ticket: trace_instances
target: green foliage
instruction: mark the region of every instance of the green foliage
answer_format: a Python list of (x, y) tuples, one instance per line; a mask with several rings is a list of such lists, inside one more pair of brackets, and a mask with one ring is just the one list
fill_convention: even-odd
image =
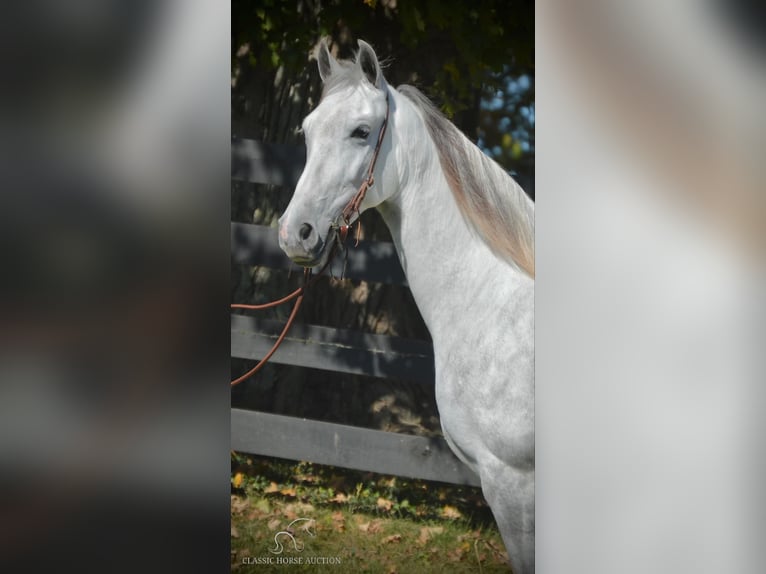
[(249, 46), (249, 64), (276, 67), (283, 65), (293, 71), (305, 65), (308, 53), (322, 36), (331, 36), (346, 54), (353, 50), (356, 38), (365, 38), (382, 47), (400, 45), (404, 48), (395, 50), (403, 57), (417, 59), (419, 50), (434, 55), (445, 54), (440, 70), (434, 74), (434, 95), (444, 102), (449, 111), (458, 111), (474, 105), (472, 90), (481, 85), (498, 81), (492, 76), (510, 66), (519, 71), (533, 71), (533, 42), (534, 4), (530, 2), (511, 2), (500, 0), (482, 0), (467, 4), (462, 0), (412, 0), (396, 2), (389, 0), (358, 0), (353, 2), (328, 0), (314, 13), (310, 4), (299, 0), (233, 0), (233, 57), (240, 53), (245, 45)]
[(381, 516), (417, 518), (423, 520), (445, 517), (445, 505), (454, 510), (446, 514), (463, 517), (474, 525), (484, 527), (493, 524), (493, 518), (479, 488), (442, 485), (420, 480), (413, 480), (312, 464), (307, 462), (293, 463), (254, 456), (245, 456), (234, 453), (232, 457), (232, 487), (235, 492), (252, 495), (280, 497), (311, 504), (316, 507), (341, 508), (354, 512), (363, 512)]
[[(386, 75), (393, 84), (412, 83), (422, 88), (471, 138), (481, 138), (483, 149), (508, 169), (522, 169), (531, 174), (531, 159), (534, 154), (534, 133), (533, 114), (527, 113), (534, 100), (534, 88), (513, 92), (506, 89), (509, 78), (528, 77), (534, 86), (534, 2), (500, 0), (476, 0), (470, 3), (460, 0), (327, 0), (315, 3), (302, 0), (232, 0), (233, 76), (239, 76), (244, 65), (265, 70), (280, 70), (287, 75), (297, 75), (306, 69), (311, 52), (321, 37), (330, 37), (337, 48), (339, 57), (348, 59), (356, 48), (356, 39), (369, 41), (387, 61)], [(503, 93), (503, 109), (486, 110), (487, 94)]]

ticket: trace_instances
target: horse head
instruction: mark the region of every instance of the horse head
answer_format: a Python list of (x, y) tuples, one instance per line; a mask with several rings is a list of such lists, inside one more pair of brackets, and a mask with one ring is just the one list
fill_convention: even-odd
[(388, 88), (375, 52), (368, 44), (360, 40), (357, 58), (351, 62), (339, 62), (331, 55), (326, 43), (321, 42), (317, 58), (320, 76), (324, 85), (320, 103), (304, 120), (302, 125), (307, 151), (306, 164), (289, 205), (279, 221), (279, 245), (294, 262), (307, 267), (313, 267), (324, 263), (339, 227), (353, 223), (361, 212), (384, 201), (382, 186), (373, 183), (382, 167), (375, 159), (387, 153), (385, 133), (389, 105)]

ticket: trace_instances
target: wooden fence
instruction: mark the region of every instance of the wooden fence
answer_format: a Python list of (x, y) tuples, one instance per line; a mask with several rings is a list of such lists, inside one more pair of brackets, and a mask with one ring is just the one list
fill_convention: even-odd
[[(233, 408), (231, 419), (231, 448), (237, 451), (393, 475), (467, 485), (479, 485), (478, 477), (452, 454), (444, 439), (395, 433)], [(296, 324), (271, 360), (275, 363), (326, 370), (341, 374), (361, 374), (379, 378), (416, 380), (429, 385), (434, 385), (433, 352), (430, 342), (310, 325)], [(232, 145), (232, 179), (246, 182), (279, 185), (292, 192), (306, 160), (303, 147), (265, 144), (249, 140), (233, 140)], [(232, 222), (231, 227), (232, 259), (234, 263), (288, 269), (292, 265), (278, 246), (276, 228)], [(361, 241), (359, 246), (349, 251), (344, 275), (349, 278), (391, 284), (407, 285), (392, 243)], [(283, 324), (253, 315), (231, 314), (231, 357), (258, 360), (268, 351)]]

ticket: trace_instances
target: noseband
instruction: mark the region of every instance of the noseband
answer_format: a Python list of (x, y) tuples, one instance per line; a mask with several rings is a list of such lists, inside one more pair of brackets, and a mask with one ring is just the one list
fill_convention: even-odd
[[(276, 351), (286, 336), (296, 317), (303, 300), (305, 292), (309, 287), (315, 283), (322, 274), (331, 264), (337, 252), (338, 243), (343, 244), (345, 241), (352, 223), (351, 219), (356, 212), (358, 218), (360, 214), (359, 209), (368, 189), (375, 184), (373, 173), (386, 132), (390, 109), (388, 92), (386, 92), (386, 112), (366, 175), (358, 190), (341, 213), (342, 225), (334, 224), (330, 226), (339, 233), (339, 242), (333, 244), (327, 260), (315, 277), (311, 277), (311, 268), (304, 268), (304, 284), (288, 295), (279, 299), (260, 305), (232, 304), (231, 308), (258, 310), (270, 308), (289, 301), (295, 299), (292, 311), (283, 329), (273, 346), (255, 366), (247, 372), (230, 383), (232, 387), (251, 377), (261, 369)], [(357, 226), (356, 246), (359, 240), (360, 226)]]

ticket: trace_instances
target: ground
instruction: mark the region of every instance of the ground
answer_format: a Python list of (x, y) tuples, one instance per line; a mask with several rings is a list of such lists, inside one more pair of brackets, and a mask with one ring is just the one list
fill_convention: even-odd
[(491, 515), (479, 489), (365, 473), (303, 463), (295, 463), (234, 453), (232, 460), (231, 531), (231, 569), (237, 572), (346, 572), (383, 574), (490, 573), (509, 572), (506, 553)]

